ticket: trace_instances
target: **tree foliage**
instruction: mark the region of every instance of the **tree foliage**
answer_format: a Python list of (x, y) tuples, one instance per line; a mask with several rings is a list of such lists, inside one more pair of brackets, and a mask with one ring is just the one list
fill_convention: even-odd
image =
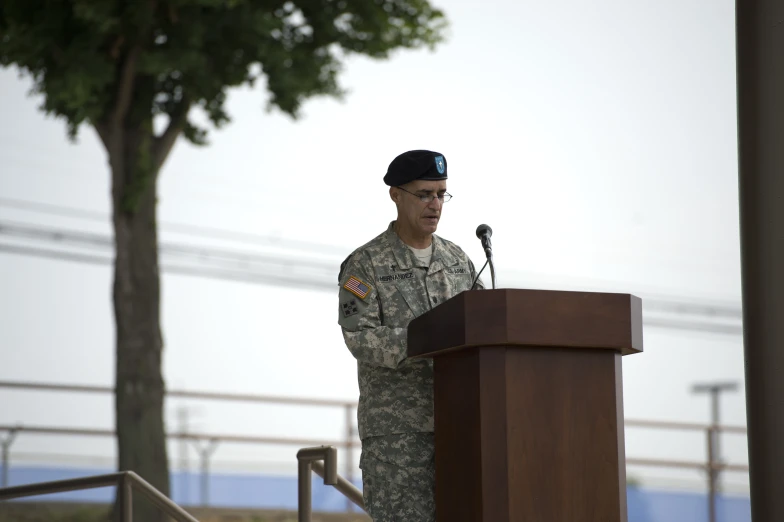
[[(305, 99), (318, 95), (342, 96), (337, 79), (343, 57), (349, 52), (385, 59), (393, 49), (431, 47), (441, 40), (445, 21), (443, 13), (424, 0), (201, 0), (5, 0), (0, 7), (0, 65), (15, 65), (33, 77), (36, 91), (44, 96), (43, 110), (66, 119), (70, 136), (75, 137), (81, 123), (99, 125), (108, 119), (121, 103), (130, 103), (130, 112), (139, 120), (164, 113), (177, 122), (190, 107), (202, 107), (215, 127), (230, 120), (224, 109), (227, 88), (253, 83), (264, 75), (271, 105), (296, 118)], [(181, 126), (188, 141), (203, 144), (206, 130), (186, 119)]]
[[(163, 418), (164, 387), (161, 366), (162, 339), (159, 312), (160, 299), (156, 221), (157, 181), (160, 170), (179, 135), (196, 144), (204, 144), (208, 129), (199, 127), (192, 118), (194, 107), (202, 108), (215, 128), (230, 121), (224, 107), (228, 88), (254, 83), (262, 77), (269, 95), (268, 108), (276, 108), (296, 119), (305, 100), (320, 95), (343, 97), (338, 81), (342, 62), (350, 53), (385, 59), (395, 49), (432, 47), (441, 41), (446, 22), (443, 13), (424, 0), (1, 0), (0, 5), (0, 67), (16, 67), (33, 79), (33, 91), (43, 97), (42, 110), (66, 121), (69, 136), (74, 140), (83, 123), (93, 127), (107, 150), (111, 173), (115, 251), (113, 299), (117, 337), (115, 401), (119, 468), (136, 471), (165, 494), (169, 494), (169, 479)], [(164, 520), (149, 506), (134, 498), (134, 514), (141, 520)], [(165, 123), (163, 131), (155, 132), (156, 118)]]

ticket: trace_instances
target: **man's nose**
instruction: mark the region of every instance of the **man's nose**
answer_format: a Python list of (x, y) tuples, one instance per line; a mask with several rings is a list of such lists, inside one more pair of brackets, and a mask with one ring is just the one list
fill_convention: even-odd
[(443, 206), (443, 201), (437, 197), (434, 197), (432, 201), (430, 202), (428, 206), (432, 208), (439, 208)]

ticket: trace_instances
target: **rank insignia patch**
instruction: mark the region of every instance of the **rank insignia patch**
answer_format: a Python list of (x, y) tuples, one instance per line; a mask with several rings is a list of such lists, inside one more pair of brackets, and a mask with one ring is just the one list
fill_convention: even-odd
[(363, 282), (354, 276), (351, 276), (348, 280), (342, 287), (363, 300), (370, 292), (371, 290), (371, 286)]
[(358, 313), (358, 309), (356, 301), (353, 299), (350, 301), (342, 304), (342, 310), (344, 317), (349, 317)]

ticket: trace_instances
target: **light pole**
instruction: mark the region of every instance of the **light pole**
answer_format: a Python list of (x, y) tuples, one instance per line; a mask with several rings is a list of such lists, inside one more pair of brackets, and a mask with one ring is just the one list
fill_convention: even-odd
[(702, 383), (693, 385), (692, 390), (693, 393), (709, 393), (711, 400), (711, 425), (708, 431), (707, 446), (708, 444), (708, 477), (709, 487), (708, 504), (709, 522), (716, 522), (716, 494), (719, 489), (719, 471), (717, 467), (722, 461), (720, 449), (720, 433), (719, 429), (720, 421), (720, 406), (719, 408), (720, 395), (722, 392), (737, 391), (739, 386), (737, 382), (714, 382), (712, 383)]

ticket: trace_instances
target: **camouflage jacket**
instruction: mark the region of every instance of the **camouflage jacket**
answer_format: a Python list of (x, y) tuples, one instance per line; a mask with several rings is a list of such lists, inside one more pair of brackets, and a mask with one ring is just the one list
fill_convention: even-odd
[[(433, 431), (433, 383), (432, 360), (407, 360), (407, 327), (410, 321), (470, 287), (476, 277), (475, 266), (461, 248), (450, 242), (434, 235), (432, 255), (429, 267), (416, 257), (395, 233), (393, 220), (386, 231), (353, 252), (341, 265), (338, 315), (346, 346), (357, 360), (359, 388), (358, 423), (360, 438), (394, 434)], [(476, 288), (483, 288), (478, 280)]]

